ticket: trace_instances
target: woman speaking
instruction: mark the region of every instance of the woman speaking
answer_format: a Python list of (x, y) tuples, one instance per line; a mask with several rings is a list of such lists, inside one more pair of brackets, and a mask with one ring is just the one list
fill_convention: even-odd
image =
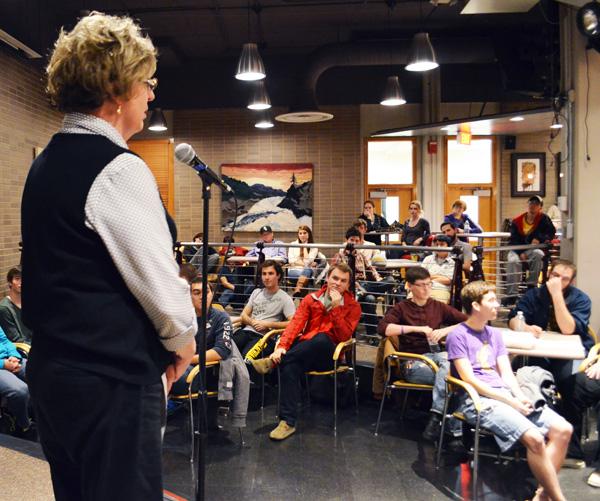
[(144, 162), (127, 149), (126, 141), (141, 129), (155, 89), (156, 49), (130, 19), (94, 13), (81, 19), (70, 32), (61, 31), (47, 67), (47, 89), (52, 102), (65, 114), (63, 125), (31, 167), (22, 199), (23, 271), (23, 318), (34, 333), (27, 372), (42, 445), (50, 466), (56, 500), (162, 500), (161, 423), (164, 393), (160, 375), (165, 373), (169, 385), (185, 371), (195, 350), (196, 320), (187, 283), (180, 278), (171, 251), (176, 229), (160, 200), (155, 179)]

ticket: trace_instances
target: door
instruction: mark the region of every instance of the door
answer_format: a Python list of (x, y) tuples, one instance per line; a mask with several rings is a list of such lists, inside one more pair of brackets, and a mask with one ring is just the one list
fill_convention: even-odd
[(174, 156), (173, 142), (169, 139), (157, 139), (155, 140), (133, 140), (128, 143), (128, 147), (142, 158), (146, 163), (155, 176), (161, 197), (170, 215), (174, 217), (174, 174), (173, 170)]

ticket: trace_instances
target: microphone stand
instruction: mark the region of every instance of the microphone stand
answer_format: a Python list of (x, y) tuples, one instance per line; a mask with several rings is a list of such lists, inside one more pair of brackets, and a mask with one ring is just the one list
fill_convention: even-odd
[(197, 414), (199, 418), (198, 437), (195, 448), (195, 455), (197, 459), (197, 472), (195, 486), (196, 501), (205, 501), (206, 467), (206, 453), (208, 429), (207, 420), (207, 405), (206, 400), (207, 396), (206, 381), (206, 359), (207, 343), (206, 339), (208, 314), (207, 296), (208, 286), (208, 253), (209, 231), (209, 211), (212, 179), (205, 172), (197, 172), (202, 181), (203, 219), (202, 277), (202, 316), (199, 325), (199, 334), (197, 346), (197, 353), (199, 357), (199, 374), (200, 378), (198, 391), (197, 408)]

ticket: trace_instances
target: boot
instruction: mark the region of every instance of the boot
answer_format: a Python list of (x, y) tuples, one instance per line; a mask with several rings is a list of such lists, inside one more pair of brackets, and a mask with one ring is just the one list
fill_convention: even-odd
[(310, 280), (310, 278), (303, 275), (301, 275), (298, 279), (293, 293), (293, 297), (300, 297), (302, 294), (303, 289), (304, 289)]

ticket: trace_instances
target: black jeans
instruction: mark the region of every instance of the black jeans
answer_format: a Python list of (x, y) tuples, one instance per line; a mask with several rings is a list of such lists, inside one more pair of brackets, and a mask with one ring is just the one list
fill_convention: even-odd
[(162, 501), (162, 463), (161, 418), (164, 412), (164, 398), (163, 387), (160, 381), (144, 386), (136, 385), (56, 363), (47, 362), (36, 370), (29, 383), (35, 407), (41, 445), (50, 467), (56, 501), (83, 501), (125, 500)]
[[(559, 385), (559, 390), (562, 395), (563, 409), (563, 416), (573, 425), (574, 431), (569, 445), (568, 456), (579, 459), (584, 459), (584, 454), (580, 442), (582, 427), (582, 421), (583, 415), (588, 407), (595, 407), (597, 413), (600, 417), (600, 380), (591, 379), (584, 373), (578, 373), (562, 381)], [(597, 448), (594, 460), (600, 467), (600, 446)], [(598, 431), (600, 435), (600, 418), (597, 422)]]
[[(249, 329), (240, 329), (233, 334), (233, 339), (240, 352), (242, 357), (246, 357), (247, 354), (261, 338), (263, 334), (261, 334)], [(269, 342), (259, 357), (268, 357), (273, 352), (274, 346), (274, 339)]]
[(289, 426), (295, 426), (297, 417), (297, 408), (301, 398), (301, 382), (305, 372), (312, 371), (324, 371), (333, 369), (333, 354), (335, 350), (335, 343), (324, 333), (320, 333), (309, 340), (296, 342), (283, 357), (279, 367), (280, 373), (280, 392), (281, 396), (280, 407), (280, 419), (285, 421)]

